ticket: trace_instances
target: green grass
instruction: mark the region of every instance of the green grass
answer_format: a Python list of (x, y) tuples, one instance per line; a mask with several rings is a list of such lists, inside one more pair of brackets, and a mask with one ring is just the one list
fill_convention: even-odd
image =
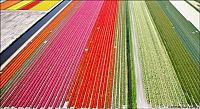
[[(126, 24), (127, 24), (129, 31), (128, 30), (129, 42), (130, 42), (129, 46), (130, 52), (129, 50), (130, 54), (130, 64), (131, 64), (130, 66), (131, 72), (129, 72), (131, 77), (128, 77), (128, 78), (130, 82), (131, 86), (130, 91), (131, 89), (131, 98), (129, 99), (132, 99), (130, 103), (129, 101), (129, 108), (137, 108), (136, 97), (136, 89), (135, 74), (134, 60), (133, 56), (134, 58), (133, 49), (132, 34), (131, 28), (130, 15), (129, 8), (130, 10), (128, 3), (128, 1), (126, 5), (127, 11), (128, 11), (126, 16), (128, 17), (127, 21), (128, 20)], [(129, 76), (128, 74), (127, 76)]]
[(200, 0), (194, 0), (197, 1), (199, 4), (200, 2)]
[(184, 106), (187, 105), (187, 102), (180, 84), (176, 75), (176, 73), (174, 69), (165, 47), (160, 37), (160, 35), (155, 25), (147, 7), (145, 1), (134, 1), (130, 2), (130, 10), (133, 14), (136, 31), (136, 36), (139, 49), (139, 54), (140, 62), (142, 69), (142, 74), (145, 92), (146, 98), (147, 98), (147, 102), (153, 106), (151, 107), (173, 107), (173, 106), (177, 107), (180, 105)]
[(170, 20), (174, 27), (174, 29), (183, 43), (184, 45), (187, 49), (193, 58), (197, 66), (200, 66), (200, 60), (199, 56), (200, 52), (200, 33), (191, 23), (168, 1), (159, 1), (160, 6), (163, 10)]
[(172, 24), (164, 12), (159, 5), (157, 1), (146, 1), (148, 8), (154, 21), (162, 40), (167, 50), (169, 56), (176, 72), (178, 79), (184, 92), (184, 94), (190, 106), (195, 106), (200, 104), (200, 74), (198, 69), (187, 50), (184, 46), (178, 35), (172, 27)]

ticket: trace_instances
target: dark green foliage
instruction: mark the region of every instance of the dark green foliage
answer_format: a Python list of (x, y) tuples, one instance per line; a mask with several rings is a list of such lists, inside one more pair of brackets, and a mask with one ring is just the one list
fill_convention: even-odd
[(187, 49), (193, 58), (193, 59), (196, 63), (197, 66), (200, 66), (200, 36), (199, 32), (200, 33), (185, 17), (177, 10), (176, 9), (169, 1), (159, 1), (159, 3), (161, 7), (165, 13), (169, 18), (171, 22), (173, 25), (174, 29), (183, 43), (184, 45)]
[(162, 9), (157, 1), (146, 1), (148, 8), (155, 23), (160, 35), (163, 42), (167, 50), (169, 56), (176, 72), (181, 85), (185, 95), (188, 102), (191, 106), (196, 106), (200, 104), (200, 75), (199, 70), (192, 58), (190, 54), (180, 39), (178, 35), (173, 28), (173, 26), (172, 24)]

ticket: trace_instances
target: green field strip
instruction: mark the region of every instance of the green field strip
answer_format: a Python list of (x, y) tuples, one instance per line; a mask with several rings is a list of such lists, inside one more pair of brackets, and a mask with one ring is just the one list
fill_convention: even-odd
[(22, 1), (6, 9), (9, 10), (17, 10), (26, 5), (32, 2), (34, 0), (24, 0), (26, 1)]
[(192, 59), (192, 58), (185, 47), (184, 46), (178, 35), (173, 28), (172, 24), (167, 16), (161, 8), (158, 2), (156, 1), (150, 1), (152, 2), (146, 1), (148, 8), (153, 19), (157, 28), (161, 38), (165, 46), (171, 61), (173, 65), (177, 75), (179, 81), (183, 90), (185, 96), (189, 105), (193, 107), (197, 107), (200, 103), (200, 75), (199, 71), (200, 72), (198, 68)]
[(159, 3), (161, 7), (165, 13), (169, 18), (174, 27), (174, 29), (185, 46), (192, 56), (194, 61), (195, 61), (197, 66), (200, 66), (200, 57), (199, 59), (200, 53), (200, 35), (198, 30), (177, 10), (176, 9), (169, 1), (159, 1)]
[(126, 31), (125, 10), (125, 2), (123, 1), (119, 1), (118, 7), (118, 15), (117, 19), (116, 36), (115, 43), (116, 51), (116, 55), (115, 60), (116, 58), (115, 69), (115, 77), (114, 82), (113, 99), (113, 108), (118, 108), (127, 107), (128, 105), (128, 84), (127, 69), (127, 65), (126, 48)]
[(160, 37), (158, 30), (156, 28), (152, 18), (151, 17), (147, 7), (144, 1), (135, 1), (131, 2), (133, 3), (132, 9), (129, 9), (134, 11), (134, 17), (136, 29), (136, 36), (139, 46), (139, 53), (140, 61), (142, 68), (142, 73), (144, 86), (147, 102), (153, 106), (151, 107), (173, 107), (186, 106), (188, 105), (182, 89), (180, 84), (176, 75), (176, 73), (171, 62), (164, 45), (161, 40)]
[(126, 5), (124, 1), (123, 0), (121, 4), (122, 6), (122, 10), (123, 8), (122, 13), (121, 19), (122, 23), (121, 25), (122, 31), (121, 29), (122, 35), (122, 43), (121, 47), (122, 51), (121, 53), (122, 57), (122, 67), (121, 65), (122, 71), (122, 81), (121, 79), (122, 86), (121, 90), (123, 95), (121, 101), (122, 99), (122, 105), (126, 107), (128, 106), (128, 78), (127, 74), (128, 76), (127, 60), (128, 62), (127, 57), (127, 41), (126, 43), (127, 37), (126, 38), (127, 34), (126, 25), (126, 20), (123, 19), (126, 19)]
[(126, 24), (127, 25), (129, 30), (127, 34), (128, 34), (129, 38), (128, 41), (129, 39), (130, 45), (129, 43), (130, 55), (130, 61), (131, 65), (130, 66), (131, 71), (130, 73), (129, 71), (130, 75), (131, 76), (127, 75), (129, 83), (130, 85), (131, 83), (131, 87), (128, 88), (131, 90), (127, 90), (131, 93), (127, 94), (130, 96), (128, 96), (130, 100), (129, 101), (128, 108), (137, 108), (136, 97), (136, 84), (135, 79), (136, 81), (135, 76), (135, 71), (134, 60), (133, 56), (134, 58), (133, 52), (133, 48), (132, 35), (132, 31), (129, 29), (131, 29), (130, 14), (129, 9), (130, 9), (127, 1), (126, 3), (126, 12), (127, 10), (126, 15), (127, 13), (126, 17), (128, 17)]
[[(112, 94), (112, 108), (118, 108), (118, 104), (117, 106), (119, 99), (118, 101), (119, 97), (119, 93), (117, 92), (119, 92), (118, 88), (119, 90), (118, 86), (119, 87), (118, 81), (119, 79), (119, 74), (117, 70), (118, 65), (119, 67), (117, 60), (119, 57), (117, 56), (120, 56), (116, 54), (118, 54), (118, 50), (116, 49), (119, 49), (117, 45), (118, 45), (119, 36), (118, 35), (118, 27), (119, 29), (118, 24), (118, 18), (120, 13), (119, 12), (120, 8), (118, 8), (117, 19), (116, 25), (115, 36), (116, 34), (114, 43), (115, 47), (115, 53), (116, 55), (115, 56), (114, 75), (113, 87)], [(118, 5), (119, 7), (119, 2)]]

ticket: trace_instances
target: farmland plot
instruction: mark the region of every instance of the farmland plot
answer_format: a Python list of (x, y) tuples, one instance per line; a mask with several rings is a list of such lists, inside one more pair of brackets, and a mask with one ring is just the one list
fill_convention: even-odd
[(161, 40), (164, 44), (168, 53), (168, 54), (176, 72), (176, 74), (181, 85), (180, 89), (178, 90), (183, 89), (184, 95), (186, 98), (189, 105), (190, 106), (194, 107), (198, 107), (200, 103), (200, 75), (199, 71), (198, 66), (195, 65), (195, 63), (185, 47), (179, 38), (178, 34), (175, 32), (171, 24), (172, 24), (169, 19), (159, 5), (157, 1), (152, 1), (150, 2), (148, 1), (146, 2), (151, 15), (154, 21), (161, 38)]
[(137, 29), (136, 30), (136, 37), (139, 44), (139, 52), (142, 69), (143, 81), (146, 95), (148, 103), (149, 103), (154, 107), (163, 107), (182, 106), (186, 106), (187, 102), (180, 84), (176, 75), (176, 73), (171, 62), (164, 45), (160, 39), (160, 35), (157, 30), (150, 15), (147, 7), (144, 1), (132, 1), (134, 2), (130, 2), (130, 11), (134, 11), (134, 22)]
[[(30, 108), (52, 107), (54, 108), (63, 107), (65, 101), (66, 93), (68, 87), (72, 78), (75, 73), (77, 67), (85, 46), (89, 37), (89, 34), (92, 30), (93, 25), (94, 25), (99, 12), (101, 8), (101, 2), (97, 4), (98, 3), (92, 2), (82, 2), (80, 7), (69, 19), (65, 19), (65, 21), (62, 25), (60, 29), (53, 35), (55, 35), (50, 43), (47, 40), (48, 47), (42, 50), (44, 51), (36, 56), (22, 72), (21, 74), (21, 78), (17, 78), (16, 83), (5, 92), (1, 97), (2, 102), (1, 107), (8, 107), (12, 106), (17, 108), (18, 107), (32, 107)], [(10, 75), (13, 69), (17, 67), (16, 66), (11, 69), (8, 69), (8, 72), (3, 72), (5, 78)], [(24, 54), (21, 58), (22, 61), (27, 54)], [(35, 44), (40, 43), (34, 40)], [(48, 34), (51, 27), (49, 27), (48, 30)], [(31, 47), (27, 50), (31, 51)], [(62, 12), (67, 13), (67, 10)], [(64, 17), (63, 15), (59, 17)]]
[(131, 15), (128, 1), (126, 3), (126, 41), (127, 57), (127, 58), (128, 76), (127, 74), (128, 78), (128, 96), (129, 94), (128, 99), (128, 107), (131, 108), (137, 108), (136, 95), (137, 97), (136, 88), (136, 72), (135, 63), (135, 59), (134, 55), (135, 56), (134, 52), (136, 52), (133, 50), (136, 50), (133, 44), (137, 44), (134, 42), (134, 38), (131, 36), (135, 35), (134, 32), (136, 31), (133, 31), (133, 26), (132, 28), (130, 23), (132, 19), (131, 20), (130, 13)]
[(102, 6), (100, 12), (98, 13), (98, 17), (91, 33), (86, 48), (85, 46), (85, 51), (82, 57), (76, 72), (76, 74), (73, 80), (69, 90), (67, 94), (66, 101), (68, 101), (69, 102), (68, 107), (83, 108), (111, 108), (112, 88), (112, 84), (114, 73), (114, 65), (113, 67), (114, 61), (113, 63), (114, 55), (113, 57), (114, 48), (115, 28), (118, 5), (118, 1), (107, 1), (103, 2), (101, 1)]
[(200, 31), (187, 20), (181, 13), (177, 10), (176, 9), (169, 1), (159, 1), (159, 4), (163, 10), (170, 20), (172, 24), (174, 29), (183, 43), (186, 48), (193, 58), (193, 59), (196, 63), (197, 66), (200, 66), (200, 57), (199, 59), (200, 51)]
[(127, 58), (126, 41), (126, 9), (125, 5), (126, 6), (124, 1), (120, 1), (118, 5), (118, 12), (116, 30), (115, 47), (116, 47), (115, 72), (114, 86), (113, 93), (113, 98), (112, 103), (113, 108), (118, 108), (127, 107), (128, 105), (128, 79), (127, 72), (128, 74), (127, 63)]

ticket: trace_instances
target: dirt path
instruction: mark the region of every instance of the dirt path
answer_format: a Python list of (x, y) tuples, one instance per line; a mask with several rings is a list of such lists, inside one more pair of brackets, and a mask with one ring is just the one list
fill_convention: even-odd
[(147, 102), (143, 86), (142, 77), (142, 73), (140, 64), (139, 55), (139, 51), (138, 53), (139, 47), (138, 49), (137, 41), (136, 37), (135, 32), (134, 16), (132, 8), (132, 5), (129, 5), (131, 9), (130, 10), (130, 19), (132, 24), (131, 28), (132, 34), (133, 50), (134, 48), (133, 52), (134, 56), (135, 74), (137, 75), (135, 75), (136, 79), (135, 77), (136, 81), (136, 90), (137, 98), (136, 100), (137, 104), (137, 108), (151, 108), (151, 107)]

